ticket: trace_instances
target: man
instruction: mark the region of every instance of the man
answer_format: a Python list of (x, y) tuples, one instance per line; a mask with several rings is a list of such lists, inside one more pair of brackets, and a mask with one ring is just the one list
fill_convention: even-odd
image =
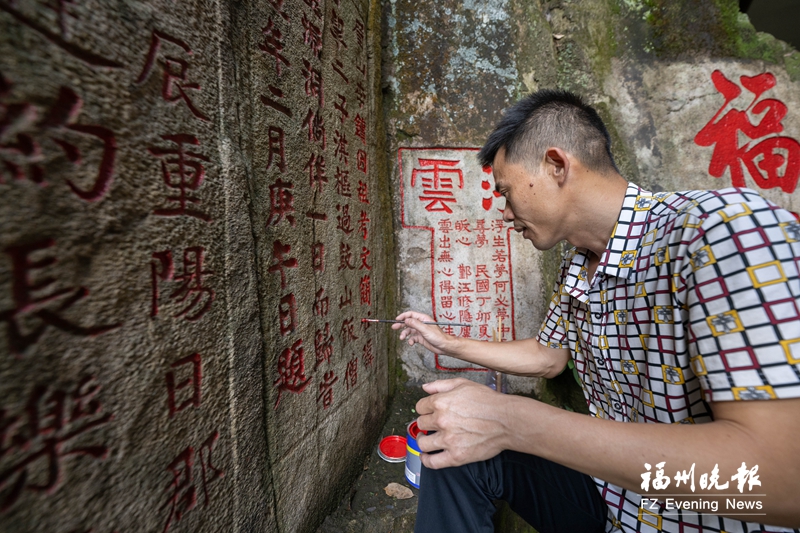
[(420, 429), (436, 432), (419, 438), (423, 464), (416, 532), (490, 532), (495, 499), (503, 499), (541, 533), (613, 531), (719, 532), (786, 531), (800, 526), (800, 509), (793, 494), (800, 483), (800, 326), (798, 261), (800, 257), (800, 228), (793, 215), (746, 189), (650, 194), (620, 176), (611, 157), (609, 136), (598, 114), (573, 94), (542, 89), (509, 109), (479, 154), (482, 164), (492, 164), (496, 188), (506, 199), (504, 219), (538, 249), (549, 249), (564, 239), (575, 247), (566, 253), (550, 307), (538, 338), (495, 344), (448, 336), (437, 327), (421, 323), (429, 316), (411, 311), (399, 315), (400, 340), (503, 372), (552, 378), (574, 360), (592, 417), (566, 411), (525, 397), (500, 394), (466, 379), (438, 380), (423, 387), (431, 395), (417, 403)]

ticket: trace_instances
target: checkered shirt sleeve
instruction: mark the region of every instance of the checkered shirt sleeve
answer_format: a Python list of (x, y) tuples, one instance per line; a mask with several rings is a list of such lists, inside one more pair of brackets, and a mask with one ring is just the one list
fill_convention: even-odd
[(800, 396), (800, 327), (798, 262), (800, 258), (800, 224), (792, 214), (765, 200), (728, 205), (703, 219), (692, 236), (684, 234), (684, 242), (688, 242), (680, 277), (686, 282), (691, 364), (694, 372), (699, 378), (707, 401), (717, 401), (791, 398)]

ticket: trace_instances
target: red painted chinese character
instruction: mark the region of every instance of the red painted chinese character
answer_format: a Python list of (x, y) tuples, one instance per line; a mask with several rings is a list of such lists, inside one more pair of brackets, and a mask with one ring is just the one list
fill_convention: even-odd
[(480, 293), (484, 293), (489, 292), (490, 286), (490, 280), (486, 279), (477, 279), (476, 282), (476, 292)]
[(443, 263), (448, 262), (452, 262), (453, 260), (452, 255), (451, 257), (449, 249), (443, 249), (440, 253), (437, 259), (438, 262)]
[[(695, 137), (695, 143), (701, 146), (715, 146), (708, 172), (715, 177), (721, 177), (726, 169), (730, 169), (732, 185), (738, 187), (746, 187), (742, 163), (758, 186), (765, 189), (780, 187), (784, 192), (791, 193), (795, 190), (800, 172), (800, 143), (795, 139), (784, 136), (772, 136), (755, 143), (751, 141), (739, 146), (739, 133), (755, 140), (783, 131), (782, 120), (787, 115), (787, 105), (775, 99), (764, 99), (757, 103), (761, 95), (776, 85), (774, 74), (766, 72), (753, 77), (741, 76), (740, 83), (755, 96), (744, 111), (731, 108), (725, 115), (721, 114), (741, 93), (739, 86), (727, 79), (721, 71), (715, 70), (711, 76), (714, 86), (724, 96), (725, 102), (711, 119)], [(748, 114), (763, 115), (758, 124), (753, 124)]]
[(503, 280), (505, 281), (495, 281), (494, 284), (496, 291), (496, 293), (505, 292), (508, 290), (509, 281), (507, 280)]
[[(363, 150), (359, 149), (357, 152), (357, 169), (362, 172), (366, 174), (368, 173), (368, 168), (367, 153)], [(364, 202), (367, 203), (369, 202)]]
[(163, 43), (168, 43), (174, 45), (173, 50), (182, 49), (186, 56), (192, 55), (192, 49), (183, 41), (158, 30), (153, 30), (150, 45), (142, 71), (136, 80), (136, 84), (141, 84), (145, 82), (152, 71), (157, 58), (163, 72), (162, 87), (162, 98), (173, 105), (182, 99), (194, 116), (204, 121), (209, 120), (194, 104), (185, 91), (189, 89), (199, 91), (200, 84), (188, 82), (187, 75), (189, 64), (185, 59), (180, 59), (173, 56), (159, 55)]
[(325, 248), (324, 243), (318, 242), (312, 244), (312, 267), (315, 272), (324, 272), (325, 267), (324, 256), (325, 252)]
[(309, 160), (304, 169), (308, 171), (311, 190), (318, 189), (320, 193), (323, 192), (323, 185), (329, 181), (325, 175), (326, 169), (324, 156), (321, 154), (318, 156), (312, 153)]
[(171, 251), (155, 252), (152, 256), (155, 261), (151, 262), (152, 299), (151, 310), (151, 316), (156, 317), (159, 312), (158, 302), (159, 298), (158, 281), (180, 281), (182, 285), (172, 292), (169, 298), (177, 298), (181, 304), (189, 300), (185, 307), (173, 316), (178, 317), (183, 316), (190, 321), (198, 320), (210, 309), (215, 297), (215, 292), (211, 288), (204, 286), (203, 277), (213, 275), (213, 271), (203, 270), (204, 248), (200, 247), (189, 247), (184, 250), (183, 259), (183, 273), (174, 278), (174, 268)]
[(494, 265), (494, 271), (497, 278), (501, 277), (504, 275), (509, 273), (509, 272), (504, 262), (499, 262)]
[(155, 209), (152, 213), (162, 216), (179, 216), (186, 215), (195, 217), (210, 223), (212, 219), (209, 215), (190, 206), (189, 204), (199, 204), (201, 199), (188, 195), (188, 190), (198, 190), (205, 176), (205, 169), (202, 162), (210, 162), (209, 158), (199, 153), (185, 150), (184, 144), (199, 146), (200, 142), (197, 137), (187, 134), (176, 134), (174, 135), (161, 135), (162, 140), (177, 143), (177, 148), (172, 149), (156, 147), (151, 147), (147, 150), (156, 157), (173, 156), (164, 158), (161, 162), (162, 180), (167, 187), (178, 190), (178, 196), (167, 196), (167, 203), (178, 204), (173, 207)]
[(334, 155), (338, 158), (339, 162), (346, 166), (349, 160), (348, 141), (344, 133), (337, 129), (334, 133), (334, 140), (335, 150)]
[(278, 13), (280, 15), (286, 20), (289, 21), (289, 16), (284, 12), (283, 8), (284, 0), (268, 0), (268, 1)]
[(83, 287), (52, 290), (55, 279), (47, 276), (35, 282), (31, 279), (34, 272), (57, 263), (55, 256), (43, 257), (38, 253), (39, 259), (31, 260), (30, 255), (54, 246), (55, 242), (51, 239), (45, 239), (33, 243), (8, 247), (3, 250), (11, 259), (12, 296), (15, 308), (0, 312), (0, 322), (7, 322), (7, 339), (10, 352), (21, 357), (26, 349), (37, 342), (49, 325), (72, 335), (81, 336), (94, 336), (116, 329), (122, 324), (92, 326), (86, 327), (80, 326), (64, 318), (61, 314), (89, 294), (89, 290)]
[(340, 94), (337, 94), (338, 102), (334, 104), (334, 108), (339, 112), (340, 123), (344, 124), (349, 115), (346, 107), (347, 102), (346, 97)]
[[(482, 199), (482, 206), (485, 211), (489, 211), (492, 209), (494, 198), (498, 198), (502, 196), (497, 190), (494, 190), (489, 196)], [(481, 185), (482, 189), (486, 191), (490, 190), (492, 186), (488, 178), (482, 180)], [(482, 168), (484, 173), (491, 175), (492, 169), (489, 165)], [(499, 208), (498, 210), (502, 212)]]
[(278, 178), (273, 185), (269, 185), (270, 195), (270, 214), (266, 225), (276, 225), (285, 219), (294, 227), (296, 223), (294, 215), (295, 210), (293, 204), (294, 198), (291, 190), (295, 186), (290, 182), (286, 182)]
[(337, 211), (341, 211), (341, 215), (337, 215), (337, 229), (339, 229), (348, 235), (352, 233), (353, 229), (351, 225), (351, 218), (349, 212), (349, 205), (346, 204), (342, 205), (338, 203), (336, 207)]
[(292, 65), (282, 53), (284, 46), (282, 32), (274, 25), (272, 17), (270, 17), (266, 26), (262, 30), (264, 37), (264, 42), (258, 46), (261, 50), (275, 58), (277, 76), (281, 76), (281, 62), (288, 67)]
[(270, 126), (268, 129), (268, 159), (266, 169), (269, 170), (272, 166), (274, 157), (277, 161), (277, 166), (281, 173), (285, 172), (286, 168), (285, 155), (285, 136), (282, 128), (274, 126)]
[[(367, 97), (366, 89), (362, 81), (358, 81), (356, 85), (355, 93), (359, 106), (359, 108), (363, 108), (366, 101), (366, 95)], [(362, 70), (362, 74), (365, 72)]]
[(304, 0), (305, 4), (310, 8), (317, 17), (322, 17), (321, 6), (322, 0)]
[[(82, 379), (72, 391), (57, 389), (51, 390), (49, 385), (39, 385), (32, 388), (27, 404), (13, 416), (7, 407), (0, 408), (0, 512), (6, 512), (16, 503), (24, 490), (40, 493), (53, 494), (63, 485), (62, 459), (72, 456), (87, 456), (97, 459), (106, 459), (109, 449), (103, 445), (88, 445), (84, 435), (113, 420), (113, 415), (104, 413), (101, 403), (96, 398), (102, 388), (91, 376)], [(41, 476), (41, 483), (35, 479)]]
[(458, 267), (459, 275), (459, 279), (465, 280), (466, 279), (470, 279), (472, 276), (472, 267), (469, 265), (459, 264)]
[(354, 119), (355, 129), (355, 136), (361, 139), (363, 144), (366, 145), (366, 127), (367, 125), (365, 119), (360, 116), (360, 114), (357, 114)]
[(331, 10), (330, 27), (330, 33), (337, 45), (337, 51), (341, 51), (342, 48), (348, 48), (344, 38), (344, 20), (340, 17), (335, 8)]
[(374, 360), (373, 343), (371, 338), (364, 344), (362, 352), (362, 360), (365, 367), (370, 367)]
[(318, 403), (321, 399), (323, 404), (323, 409), (326, 409), (333, 404), (333, 385), (337, 382), (339, 378), (335, 376), (334, 371), (330, 370), (324, 374), (324, 381), (320, 385), (320, 393), (317, 399)]
[(348, 287), (344, 285), (343, 295), (340, 296), (339, 309), (352, 305), (352, 290)]
[(461, 293), (467, 293), (474, 292), (474, 290), (469, 282), (459, 282), (458, 285), (458, 292)]
[[(71, 179), (66, 182), (74, 194), (83, 200), (93, 202), (102, 199), (110, 188), (114, 172), (116, 151), (116, 137), (110, 129), (96, 125), (76, 124), (83, 102), (73, 90), (62, 86), (57, 99), (40, 120), (36, 106), (26, 102), (8, 102), (12, 85), (0, 74), (0, 184), (5, 183), (3, 176), (7, 175), (14, 181), (24, 180), (26, 176), (30, 181), (43, 186), (47, 184), (44, 162), (51, 159), (59, 163), (57, 168), (81, 171), (84, 167), (84, 160), (99, 160), (99, 167), (92, 181), (87, 188), (80, 187)], [(86, 158), (80, 147), (90, 147), (93, 152), (99, 148), (98, 139), (102, 145), (102, 152), (99, 158), (91, 157)], [(48, 155), (54, 149), (63, 152), (66, 161), (60, 162), (57, 156)], [(38, 135), (45, 137), (37, 140)]]
[(350, 246), (346, 243), (340, 241), (340, 262), (338, 270), (349, 269), (355, 269), (355, 266), (353, 262), (352, 252)]
[(432, 212), (437, 211), (453, 213), (448, 203), (457, 203), (452, 191), (454, 184), (454, 177), (458, 176), (458, 187), (463, 189), (463, 174), (462, 169), (441, 167), (455, 167), (461, 162), (457, 160), (445, 160), (419, 159), (419, 165), (423, 168), (413, 168), (410, 186), (415, 187), (418, 174), (422, 183), (423, 195), (418, 198), (424, 202), (430, 201), (425, 209)]
[(368, 189), (368, 184), (360, 180), (359, 180), (357, 188), (358, 196), (360, 202), (362, 203), (369, 204)]
[(341, 335), (343, 346), (347, 346), (349, 343), (358, 339), (354, 332), (354, 319), (350, 318), (343, 321), (340, 333)]
[(502, 263), (506, 262), (507, 256), (505, 250), (501, 250), (497, 249), (499, 250), (495, 250), (492, 256), (492, 260), (499, 263)]
[(317, 59), (321, 59), (322, 45), (322, 36), (320, 28), (308, 19), (304, 12), (301, 20), (304, 30), (304, 43), (308, 45), (314, 55)]
[[(197, 501), (197, 493), (194, 464), (195, 452), (193, 446), (188, 446), (167, 466), (167, 470), (172, 474), (172, 480), (163, 492), (168, 492), (168, 499), (159, 509), (169, 508), (170, 510), (163, 532), (167, 532), (174, 521), (179, 521), (190, 511), (196, 507)], [(215, 431), (201, 446), (198, 452), (200, 460), (202, 485), (204, 496), (204, 506), (208, 505), (210, 501), (208, 490), (208, 484), (226, 475), (223, 471), (212, 464), (212, 451), (219, 437), (219, 432)]]
[(362, 247), (362, 250), (360, 256), (361, 260), (361, 264), (359, 269), (364, 269), (371, 270), (371, 267), (368, 263), (369, 256), (371, 255), (371, 251), (366, 247)]
[(341, 77), (345, 84), (349, 84), (349, 80), (344, 72), (344, 65), (340, 59), (334, 59), (331, 64), (334, 71)]
[(356, 36), (356, 39), (359, 49), (363, 49), (364, 45), (365, 33), (365, 26), (360, 20), (356, 20), (354, 25), (353, 30)]
[(313, 306), (313, 311), (316, 316), (324, 317), (328, 314), (329, 310), (329, 298), (325, 294), (325, 288), (320, 288), (315, 295), (315, 300)]
[(316, 360), (314, 369), (316, 370), (321, 364), (330, 362), (330, 359), (333, 353), (333, 338), (331, 334), (329, 323), (325, 323), (323, 330), (316, 330), (315, 337), (315, 356)]
[(458, 296), (458, 303), (460, 307), (469, 307), (473, 302), (472, 298), (468, 295), (462, 295)]
[(296, 327), (296, 300), (294, 294), (291, 293), (282, 297), (279, 304), (279, 325), (281, 336), (285, 336), (294, 331)]
[(440, 303), (441, 307), (445, 309), (449, 309), (453, 307), (453, 297), (451, 296), (442, 296), (440, 299)]
[[(176, 369), (183, 366), (191, 365), (187, 378), (176, 385), (175, 371), (171, 370), (166, 374), (166, 380), (168, 395), (168, 403), (169, 417), (172, 418), (176, 413), (181, 411), (188, 407), (192, 406), (196, 408), (201, 406), (202, 372), (201, 354), (195, 353), (170, 364), (171, 368)], [(178, 404), (176, 401), (176, 392), (181, 390), (190, 386), (191, 396)]]
[(340, 195), (344, 197), (351, 197), (351, 192), (349, 180), (349, 171), (346, 169), (340, 169), (337, 165), (335, 179), (336, 177), (336, 192)]
[(358, 374), (357, 376), (358, 368), (358, 358), (354, 357), (353, 359), (349, 360), (347, 366), (345, 376), (344, 378), (346, 386), (348, 390), (356, 386), (357, 382)]
[(368, 235), (368, 225), (371, 221), (368, 216), (368, 215), (365, 211), (361, 211), (360, 217), (358, 222), (359, 230), (362, 234), (363, 239), (367, 241)]
[(298, 268), (298, 262), (296, 258), (286, 258), (286, 256), (291, 250), (291, 245), (282, 243), (278, 240), (273, 241), (273, 263), (267, 270), (272, 273), (276, 272), (280, 272), (281, 284), (281, 289), (284, 289), (286, 285), (286, 268)]
[(371, 277), (368, 275), (361, 277), (360, 284), (360, 303), (363, 305), (371, 305)]
[(277, 364), (278, 378), (273, 385), (277, 387), (278, 393), (274, 409), (278, 408), (283, 393), (288, 392), (298, 394), (302, 393), (312, 379), (305, 376), (304, 361), (304, 350), (302, 346), (302, 339), (299, 339), (290, 347), (282, 351)]
[(288, 117), (293, 117), (293, 111), (285, 105), (272, 98), (283, 98), (284, 96), (283, 92), (280, 88), (270, 85), (269, 84), (268, 88), (272, 96), (262, 95), (260, 97), (261, 102), (266, 106), (272, 108)]
[(323, 121), (323, 117), (321, 112), (314, 113), (314, 111), (310, 109), (303, 123), (303, 127), (308, 129), (308, 137), (309, 141), (319, 143), (320, 147), (324, 150), (326, 146), (326, 133)]
[(448, 294), (453, 290), (455, 289), (455, 287), (449, 279), (445, 280), (441, 280), (439, 284), (439, 288), (440, 292), (444, 292)]
[(308, 60), (304, 59), (302, 73), (305, 79), (304, 87), (306, 96), (314, 96), (318, 98), (319, 107), (323, 107), (324, 105), (323, 78), (321, 73), (318, 69), (314, 68)]

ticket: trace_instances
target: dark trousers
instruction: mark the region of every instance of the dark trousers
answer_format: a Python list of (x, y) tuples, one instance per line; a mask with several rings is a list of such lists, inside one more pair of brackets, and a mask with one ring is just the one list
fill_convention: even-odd
[(494, 500), (506, 500), (512, 509), (540, 533), (562, 532), (567, 533), (601, 533), (605, 531), (607, 507), (591, 477), (553, 462), (534, 456), (511, 451), (505, 451), (491, 459), (458, 467), (433, 470), (422, 467), (415, 533), (492, 533), (494, 529), (492, 519), (495, 509)]

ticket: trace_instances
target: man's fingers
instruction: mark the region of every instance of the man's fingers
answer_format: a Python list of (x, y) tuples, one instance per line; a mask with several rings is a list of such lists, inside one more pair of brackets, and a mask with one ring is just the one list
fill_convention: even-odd
[(444, 468), (457, 465), (453, 461), (451, 455), (448, 451), (442, 451), (442, 452), (433, 454), (427, 453), (422, 453), (420, 456), (422, 462), (427, 468), (436, 469)]
[(471, 383), (470, 381), (464, 378), (455, 378), (453, 379), (439, 380), (429, 383), (423, 384), (423, 390), (429, 394), (433, 394), (450, 391), (457, 387), (466, 383)]

